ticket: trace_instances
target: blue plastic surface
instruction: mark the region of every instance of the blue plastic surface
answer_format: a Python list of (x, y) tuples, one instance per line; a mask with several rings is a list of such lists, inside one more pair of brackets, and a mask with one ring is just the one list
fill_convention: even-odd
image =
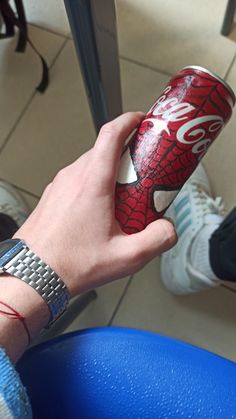
[(236, 418), (236, 364), (211, 353), (181, 342), (152, 333), (120, 328), (100, 328), (81, 331), (64, 335), (29, 350), (19, 362), (17, 368), (27, 389), (33, 408), (34, 418), (47, 419), (69, 419), (80, 418), (87, 419), (174, 418), (225, 419)]

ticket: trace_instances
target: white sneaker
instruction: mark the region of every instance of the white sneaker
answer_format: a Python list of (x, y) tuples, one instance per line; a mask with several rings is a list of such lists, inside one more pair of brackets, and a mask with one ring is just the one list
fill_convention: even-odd
[(164, 253), (161, 258), (161, 279), (165, 286), (172, 292), (176, 294), (186, 294), (203, 290), (218, 285), (220, 281), (211, 270), (209, 259), (209, 239), (213, 233), (224, 219), (224, 206), (222, 198), (218, 197), (214, 200), (211, 195), (211, 189), (207, 175), (201, 163), (186, 183), (181, 191), (169, 208), (165, 215), (173, 220), (179, 238), (177, 244), (170, 250)]
[(4, 181), (0, 181), (0, 212), (9, 216), (14, 220), (19, 228), (27, 218), (29, 214), (29, 210), (26, 204), (18, 192), (10, 185)]

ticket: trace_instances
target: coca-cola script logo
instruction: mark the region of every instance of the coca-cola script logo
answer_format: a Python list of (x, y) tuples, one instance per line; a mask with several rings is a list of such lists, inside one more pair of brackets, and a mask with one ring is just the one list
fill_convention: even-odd
[(192, 144), (192, 152), (198, 155), (198, 160), (200, 160), (205, 153), (212, 140), (209, 136), (214, 136), (223, 128), (224, 124), (223, 118), (218, 115), (206, 115), (190, 119), (191, 112), (196, 109), (192, 104), (185, 102), (179, 103), (179, 99), (176, 97), (167, 98), (167, 93), (171, 91), (171, 86), (169, 86), (164, 90), (163, 94), (153, 106), (148, 113), (152, 115), (143, 121), (147, 125), (148, 123), (154, 128), (156, 133), (163, 131), (163, 130), (170, 134), (168, 126), (172, 123), (183, 121), (185, 121), (177, 127), (176, 138), (180, 143), (188, 145), (188, 144)]

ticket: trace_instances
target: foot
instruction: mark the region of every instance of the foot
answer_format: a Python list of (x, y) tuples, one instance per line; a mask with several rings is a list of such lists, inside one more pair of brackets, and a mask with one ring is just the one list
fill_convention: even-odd
[(10, 185), (4, 181), (0, 181), (0, 213), (7, 215), (13, 219), (19, 228), (24, 222), (29, 214), (29, 210), (23, 199), (21, 197), (19, 193)]
[(207, 175), (201, 163), (187, 182), (166, 213), (166, 216), (172, 219), (175, 225), (178, 236), (178, 242), (173, 248), (162, 255), (161, 262), (161, 279), (165, 286), (172, 292), (176, 294), (187, 294), (200, 291), (217, 285), (221, 282), (215, 275), (211, 268), (209, 260), (209, 240), (213, 232), (217, 229), (224, 218), (224, 205), (221, 197), (213, 199), (209, 182)]

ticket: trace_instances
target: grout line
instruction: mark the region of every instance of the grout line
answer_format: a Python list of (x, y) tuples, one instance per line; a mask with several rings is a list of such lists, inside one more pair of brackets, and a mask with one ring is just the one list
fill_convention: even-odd
[(140, 66), (161, 74), (166, 76), (171, 77), (174, 75), (164, 70), (162, 70), (158, 68), (148, 65), (145, 64), (133, 59), (131, 59), (122, 55), (119, 55), (120, 59), (126, 61)]
[[(21, 119), (22, 118), (32, 102), (37, 93), (38, 94), (40, 95), (41, 94), (35, 90), (37, 89), (35, 89), (26, 103), (24, 107), (13, 125), (13, 126), (8, 134), (0, 148), (0, 154), (1, 154), (11, 137), (18, 125)], [(68, 41), (67, 37), (62, 44), (54, 58), (51, 63), (49, 67), (49, 70), (51, 70), (57, 59), (61, 53), (65, 46)]]
[(0, 148), (0, 155), (6, 146), (11, 136), (15, 130), (18, 124), (26, 111), (31, 103), (36, 93), (36, 91), (34, 91), (31, 95), (27, 102), (26, 103), (18, 117), (13, 125), (13, 126), (4, 140), (3, 143)]
[(225, 76), (223, 77), (225, 81), (226, 81), (231, 70), (233, 65), (234, 65), (236, 58), (236, 53), (235, 53), (233, 58), (227, 70), (226, 71)]
[(58, 51), (53, 59), (51, 65), (50, 63), (49, 69), (51, 69), (54, 65), (62, 51), (66, 45), (68, 41), (68, 40), (69, 39), (64, 37), (64, 41)]
[(70, 38), (69, 37), (69, 34), (63, 34), (53, 30), (54, 29), (51, 29), (41, 26), (40, 25), (35, 23), (27, 22), (29, 26), (32, 26), (39, 29), (47, 32), (51, 34), (56, 35), (60, 37), (62, 37), (66, 39)]
[(114, 310), (109, 321), (108, 320), (107, 326), (111, 326), (114, 319), (117, 313), (124, 298), (127, 291), (131, 284), (132, 280), (134, 276), (135, 275), (131, 275), (121, 295), (117, 304), (116, 305)]
[(231, 292), (236, 293), (236, 289), (230, 287), (230, 286), (223, 284), (221, 284), (221, 288), (222, 287), (230, 291)]

